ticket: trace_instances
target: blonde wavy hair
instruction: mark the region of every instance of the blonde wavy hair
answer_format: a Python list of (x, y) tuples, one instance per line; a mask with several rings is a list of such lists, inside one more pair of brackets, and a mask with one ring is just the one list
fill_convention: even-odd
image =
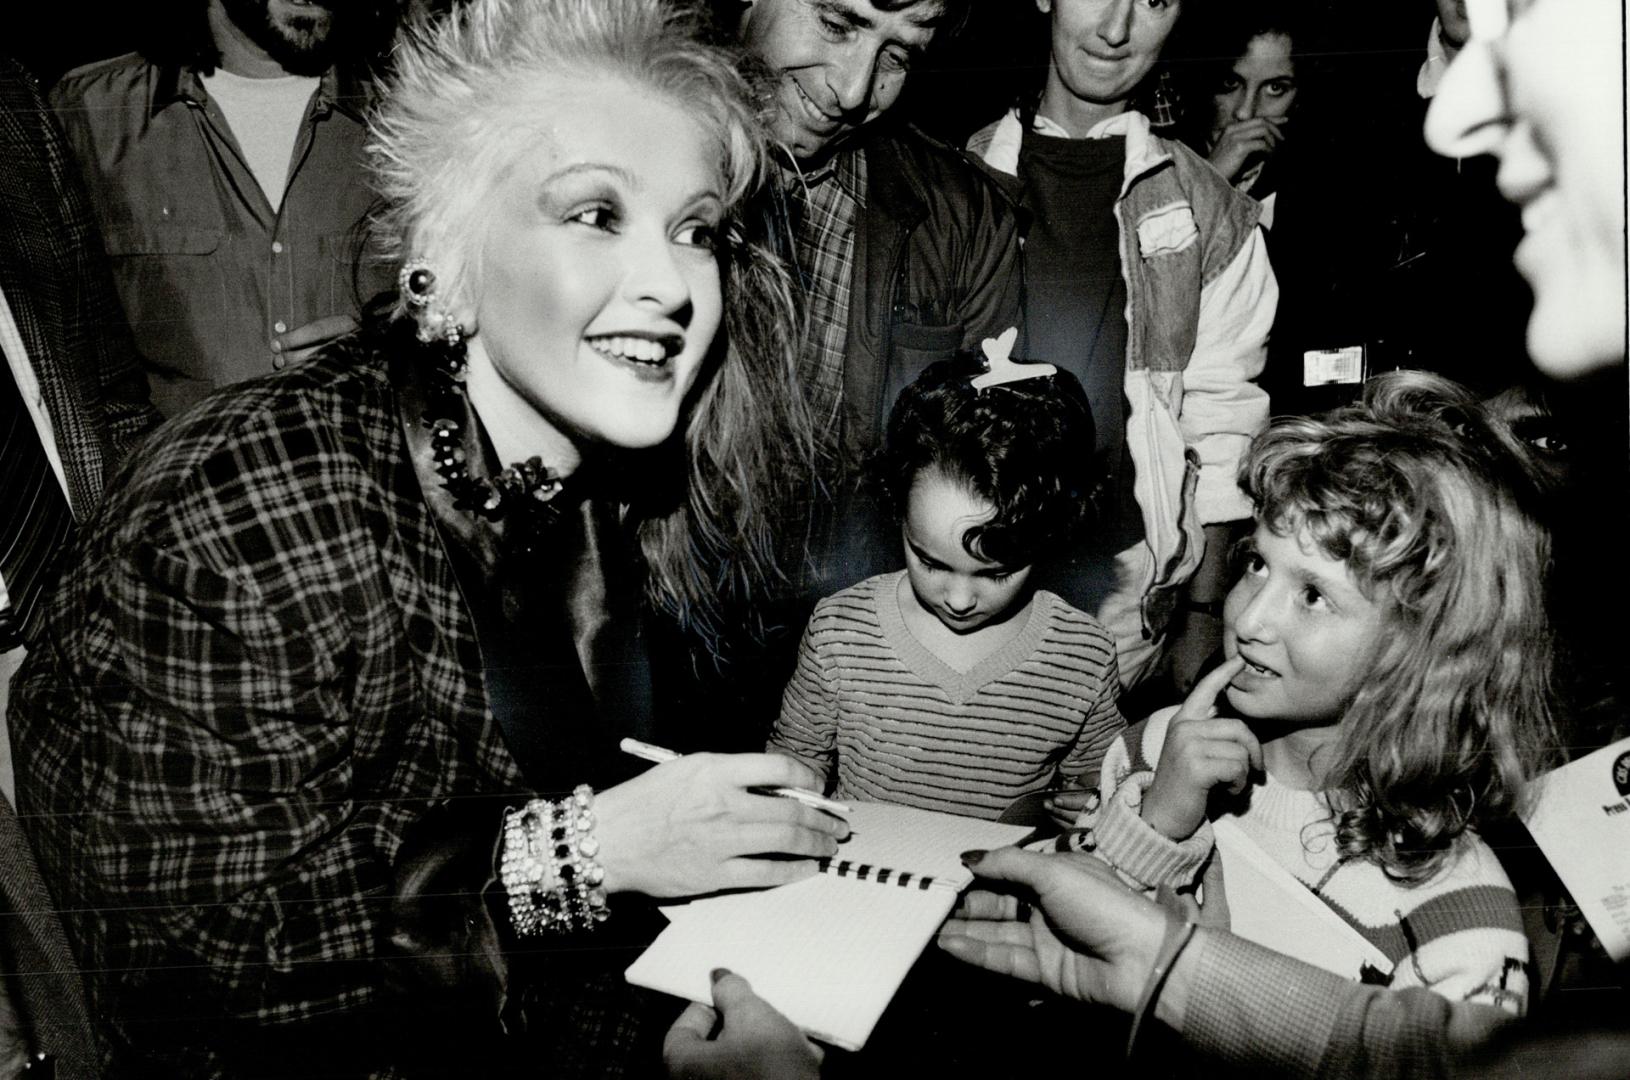
[[(540, 79), (620, 77), (689, 112), (716, 145), (727, 215), (719, 257), (725, 307), (723, 325), (682, 420), (682, 455), (669, 443), (624, 473), (644, 477), (634, 505), (651, 601), (716, 650), (730, 624), (763, 634), (754, 620), (760, 594), (788, 580), (777, 561), (775, 535), (809, 498), (817, 468), (813, 425), (796, 373), (801, 317), (786, 272), (746, 226), (743, 204), (762, 182), (768, 141), (737, 55), (705, 40), (711, 29), (700, 6), (661, 0), (475, 0), (410, 26), (397, 41), (371, 123), (368, 152), (381, 201), (372, 229), (385, 257), (399, 265), (411, 256), (433, 253), (438, 291), (452, 306), (480, 294), (482, 225), (492, 182), (540, 135), (539, 117), (522, 103)], [(393, 317), (413, 317), (399, 299)]]
[(1278, 419), (1255, 443), (1242, 468), (1241, 484), (1255, 502), (1258, 522), (1282, 537), (1304, 534), (1328, 557), (1344, 561), (1366, 597), (1388, 608), (1391, 629), (1344, 715), (1329, 776), (1340, 850), (1346, 857), (1371, 857), (1399, 881), (1431, 877), (1465, 829), (1500, 819), (1519, 807), (1528, 779), (1560, 758), (1550, 705), (1552, 640), (1543, 601), (1550, 537), (1530, 511), (1534, 491), (1512, 432), (1458, 384), (1421, 372), (1399, 372), (1369, 380), (1362, 403), (1315, 418)]

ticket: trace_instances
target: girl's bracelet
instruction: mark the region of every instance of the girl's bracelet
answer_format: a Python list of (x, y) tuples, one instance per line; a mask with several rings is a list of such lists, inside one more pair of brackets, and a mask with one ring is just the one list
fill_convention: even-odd
[(1172, 908), (1178, 919), (1168, 918), (1162, 941), (1154, 963), (1134, 1011), (1125, 1051), (1126, 1058), (1131, 1060), (1144, 1020), (1153, 1014), (1155, 1005), (1172, 968), (1194, 935), (1197, 924), (1191, 913), (1185, 909), (1180, 899), (1167, 887), (1162, 887), (1158, 894), (1164, 907)]

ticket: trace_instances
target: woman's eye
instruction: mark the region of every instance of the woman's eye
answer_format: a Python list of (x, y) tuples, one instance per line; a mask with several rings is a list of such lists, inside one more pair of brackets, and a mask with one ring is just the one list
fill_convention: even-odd
[(1320, 590), (1312, 586), (1304, 586), (1302, 593), (1302, 600), (1305, 605), (1311, 608), (1324, 606), (1325, 597)]
[(1295, 87), (1291, 84), (1276, 81), (1268, 83), (1265, 88), (1265, 92), (1270, 96), (1275, 97), (1281, 97), (1291, 92)]
[(682, 245), (700, 248), (710, 251), (716, 251), (719, 246), (720, 231), (718, 226), (699, 222), (684, 226), (675, 235), (675, 241)]
[(1222, 79), (1219, 83), (1217, 93), (1222, 94), (1230, 94), (1240, 89), (1242, 85), (1242, 81), (1235, 76), (1229, 76)]
[(1249, 552), (1243, 556), (1242, 562), (1244, 574), (1259, 575), (1265, 572), (1266, 568), (1265, 562), (1259, 553)]
[(603, 205), (597, 205), (577, 210), (568, 216), (567, 221), (582, 224), (601, 231), (612, 231), (617, 219), (615, 212), (611, 207)]

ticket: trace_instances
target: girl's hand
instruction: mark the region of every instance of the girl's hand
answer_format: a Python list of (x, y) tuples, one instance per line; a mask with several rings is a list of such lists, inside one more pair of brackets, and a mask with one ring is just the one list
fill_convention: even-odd
[(1260, 744), (1248, 727), (1238, 719), (1217, 717), (1217, 699), (1232, 679), (1245, 667), (1243, 658), (1230, 658), (1199, 681), (1170, 722), (1153, 780), (1143, 796), (1141, 818), (1165, 836), (1180, 842), (1193, 834), (1205, 817), (1208, 798), (1216, 787), (1226, 787), (1232, 795), (1241, 793), (1249, 783), (1253, 772), (1261, 772), (1263, 759)]
[(730, 888), (768, 887), (803, 878), (817, 871), (813, 859), (837, 853), (837, 841), (848, 837), (849, 825), (843, 818), (804, 806), (792, 799), (753, 793), (749, 788), (782, 786), (818, 789), (817, 775), (807, 766), (786, 755), (769, 753), (724, 755), (692, 754), (655, 766), (636, 778), (597, 794), (595, 802), (596, 829), (607, 892), (636, 892), (655, 897), (687, 896)]
[(1081, 813), (1097, 810), (1101, 802), (1098, 789), (1064, 789), (1049, 795), (1044, 804), (1046, 811), (1054, 822), (1062, 828), (1072, 828), (1076, 823)]
[(1259, 159), (1269, 157), (1283, 140), (1282, 119), (1257, 117), (1247, 120), (1230, 123), (1218, 137), (1207, 157), (1211, 164), (1231, 183), (1237, 183), (1250, 164)]

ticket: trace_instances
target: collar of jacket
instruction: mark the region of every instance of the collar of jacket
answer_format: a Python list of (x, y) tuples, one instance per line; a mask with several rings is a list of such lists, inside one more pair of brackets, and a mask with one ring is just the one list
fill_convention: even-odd
[[(313, 116), (322, 116), (332, 110), (337, 110), (359, 123), (364, 123), (369, 97), (367, 80), (354, 70), (331, 67), (321, 77), (312, 110)], [(198, 69), (176, 65), (166, 65), (158, 68), (149, 103), (149, 116), (155, 116), (174, 102), (188, 102), (202, 106), (210, 101)]]
[[(1088, 139), (1121, 136), (1127, 141), (1120, 196), (1124, 197), (1138, 179), (1172, 162), (1172, 155), (1165, 142), (1153, 133), (1147, 117), (1136, 110), (1129, 109), (1094, 125), (1083, 137)], [(1016, 175), (1022, 136), (1018, 109), (1011, 109), (992, 125), (988, 141), (978, 155), (988, 167), (1009, 176)], [(1071, 138), (1068, 130), (1038, 113), (1033, 123), (1033, 130), (1042, 135), (1059, 138)]]

